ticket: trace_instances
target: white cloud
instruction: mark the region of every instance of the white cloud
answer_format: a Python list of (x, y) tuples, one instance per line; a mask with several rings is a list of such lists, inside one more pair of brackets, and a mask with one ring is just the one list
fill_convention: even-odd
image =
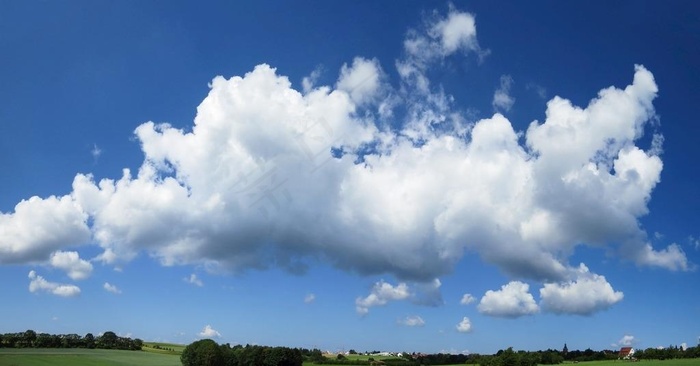
[(203, 338), (220, 338), (221, 334), (210, 326), (211, 325), (206, 325), (202, 330), (202, 331), (198, 333), (198, 337)]
[(509, 75), (502, 75), (500, 78), (500, 86), (494, 93), (492, 104), (494, 108), (494, 110), (499, 111), (506, 112), (510, 110), (515, 102), (515, 98), (510, 95), (510, 90), (513, 83), (513, 78)]
[(633, 346), (637, 341), (634, 336), (630, 335), (625, 335), (617, 342), (612, 344), (613, 347), (626, 347)]
[(581, 264), (579, 268), (575, 273), (576, 279), (561, 283), (546, 283), (540, 290), (540, 304), (543, 310), (558, 314), (566, 314), (589, 315), (608, 308), (622, 300), (624, 296), (622, 292), (613, 290), (612, 286), (607, 282), (604, 276), (591, 273), (585, 265)]
[(467, 317), (463, 317), (463, 319), (457, 324), (456, 328), (458, 332), (462, 333), (466, 333), (471, 332), (472, 328), (471, 320)]
[(49, 262), (51, 266), (65, 271), (72, 280), (80, 280), (88, 278), (92, 274), (93, 267), (91, 263), (85, 260), (79, 258), (78, 252), (72, 251), (67, 252), (57, 251), (51, 255)]
[(347, 93), (356, 105), (361, 105), (373, 100), (377, 97), (382, 85), (383, 72), (377, 60), (368, 60), (358, 57), (353, 60), (352, 67), (346, 64), (342, 66), (336, 88)]
[(461, 305), (468, 305), (473, 303), (477, 300), (470, 294), (468, 293), (465, 293), (461, 299), (460, 302)]
[(700, 238), (696, 238), (692, 236), (690, 236), (689, 239), (691, 246), (693, 246), (696, 250), (700, 250)]
[[(342, 68), (336, 86), (316, 86), (309, 80), (303, 93), (293, 89), (289, 80), (267, 65), (259, 65), (243, 76), (213, 78), (207, 97), (199, 104), (193, 125), (179, 130), (167, 124), (143, 123), (134, 131), (145, 158), (137, 171), (124, 170), (120, 178), (96, 180), (91, 175), (77, 174), (70, 195), (21, 201), (12, 213), (0, 213), (0, 263), (48, 262), (51, 253), (94, 241), (104, 252), (97, 259), (109, 264), (127, 261), (144, 252), (166, 265), (203, 265), (210, 269), (235, 272), (276, 266), (298, 273), (315, 260), (323, 260), (340, 269), (364, 275), (388, 274), (404, 282), (428, 283), (450, 272), (466, 251), (473, 252), (514, 279), (558, 283), (572, 280), (569, 257), (579, 245), (611, 247), (623, 260), (673, 270), (693, 268), (678, 246), (654, 249), (638, 219), (648, 213), (648, 204), (663, 167), (662, 158), (635, 145), (656, 115), (652, 103), (658, 90), (652, 74), (642, 66), (635, 67), (633, 82), (625, 88), (604, 88), (587, 106), (579, 107), (560, 96), (548, 101), (544, 121), (534, 121), (526, 131), (517, 131), (502, 114), (469, 123), (440, 85), (431, 86), (431, 69), (457, 54), (484, 55), (477, 42), (474, 16), (451, 8), (447, 15), (434, 14), (421, 29), (410, 31), (404, 43), (404, 54), (395, 62), (401, 80), (396, 88), (387, 83), (376, 60), (358, 59)], [(381, 300), (370, 296), (357, 302), (360, 313)], [(392, 120), (384, 120), (395, 103), (402, 106)]]
[(42, 291), (63, 297), (71, 297), (79, 295), (81, 291), (80, 288), (74, 285), (69, 285), (50, 282), (46, 280), (41, 276), (37, 275), (35, 271), (33, 270), (29, 272), (28, 277), (30, 280), (29, 291), (33, 293)]
[(321, 74), (322, 70), (320, 68), (316, 68), (309, 76), (303, 78), (302, 81), (302, 89), (305, 95), (312, 91), (316, 84)]
[[(418, 54), (424, 54), (430, 52), (435, 53), (435, 56), (446, 56), (460, 51), (465, 52), (482, 52), (479, 46), (476, 36), (477, 31), (476, 29), (475, 18), (472, 14), (464, 12), (451, 8), (445, 19), (435, 12), (434, 16), (433, 23), (428, 25), (427, 37), (419, 35), (415, 35), (418, 38), (426, 37), (418, 43), (412, 43), (410, 38), (405, 42), (405, 46), (411, 53)], [(419, 45), (428, 46), (427, 49), (418, 47)]]
[(535, 314), (540, 310), (533, 297), (528, 291), (530, 285), (517, 281), (512, 281), (507, 284), (502, 286), (500, 290), (495, 291), (491, 290), (487, 291), (480, 301), (477, 308), (481, 314), (498, 317), (515, 318), (522, 316)]
[(314, 302), (316, 298), (315, 294), (311, 293), (308, 293), (304, 298), (304, 303), (308, 304)]
[(109, 292), (116, 294), (120, 294), (123, 292), (115, 286), (107, 282), (105, 282), (103, 286), (104, 289)]
[(91, 154), (93, 158), (94, 162), (97, 162), (102, 153), (102, 150), (95, 144), (93, 144), (93, 148), (91, 150)]
[(405, 318), (400, 320), (398, 324), (411, 327), (421, 327), (425, 325), (425, 321), (419, 316), (415, 315), (417, 316), (408, 316)]
[(632, 257), (637, 263), (665, 268), (669, 270), (677, 271), (678, 270), (691, 270), (696, 266), (689, 262), (685, 253), (679, 245), (674, 243), (670, 245), (666, 248), (661, 250), (654, 250), (651, 245), (648, 243), (639, 248), (637, 252), (632, 253)]
[(527, 84), (526, 85), (526, 89), (529, 90), (534, 90), (537, 95), (542, 99), (546, 99), (547, 95), (547, 93), (546, 89), (542, 86), (535, 83), (529, 83)]
[(200, 278), (197, 278), (199, 277), (195, 274), (193, 272), (190, 276), (183, 279), (185, 282), (196, 286), (201, 287), (204, 285)]
[(650, 148), (648, 152), (650, 155), (654, 155), (658, 156), (662, 154), (663, 152), (663, 144), (665, 140), (664, 136), (662, 134), (658, 133), (654, 133), (652, 136), (652, 140)]
[(35, 196), (27, 200), (23, 200), (15, 206), (14, 213), (0, 213), (0, 264), (37, 262), (48, 260), (51, 253), (64, 247), (80, 245), (86, 243), (90, 237), (90, 231), (86, 223), (87, 216), (81, 209), (80, 205), (70, 196), (57, 197), (53, 196), (43, 199)]
[(381, 280), (374, 285), (369, 295), (366, 298), (358, 297), (355, 302), (356, 306), (356, 311), (363, 316), (369, 312), (369, 308), (377, 306), (382, 306), (387, 304), (387, 302), (392, 301), (408, 299), (411, 295), (411, 293), (406, 283), (400, 283), (395, 286)]

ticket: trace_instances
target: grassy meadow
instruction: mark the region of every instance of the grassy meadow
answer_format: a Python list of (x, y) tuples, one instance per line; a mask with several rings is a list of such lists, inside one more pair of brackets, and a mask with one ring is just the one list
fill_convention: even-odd
[[(700, 358), (691, 358), (689, 359), (654, 360), (641, 360), (634, 362), (626, 360), (595, 361), (577, 363), (576, 366), (649, 366), (700, 366)], [(572, 362), (566, 362), (563, 366), (573, 366)]]
[(151, 342), (144, 342), (143, 345), (142, 350), (148, 352), (163, 354), (172, 355), (180, 355), (183, 351), (186, 345), (174, 344), (169, 343)]
[(0, 366), (80, 366), (132, 366), (136, 365), (147, 366), (181, 366), (179, 355), (151, 352), (119, 350), (89, 349), (74, 348), (70, 349), (37, 349), (33, 348), (15, 349), (4, 349), (0, 350)]
[[(185, 346), (181, 345), (162, 343), (146, 342), (142, 351), (132, 351), (93, 349), (36, 349), (32, 348), (18, 349), (10, 349), (0, 348), (0, 366), (130, 366), (134, 365), (143, 366), (180, 366), (180, 354)], [(602, 361), (580, 362), (575, 366), (700, 366), (700, 358), (694, 359), (650, 360), (642, 360), (637, 362), (625, 361)], [(393, 357), (350, 355), (348, 360), (366, 360), (370, 357), (379, 360)], [(314, 363), (306, 362), (302, 366), (312, 366)], [(567, 362), (562, 366), (573, 366), (573, 363)]]

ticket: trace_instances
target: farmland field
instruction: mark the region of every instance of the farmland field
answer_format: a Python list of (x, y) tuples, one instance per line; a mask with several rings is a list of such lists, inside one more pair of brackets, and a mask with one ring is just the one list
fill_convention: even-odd
[[(700, 358), (693, 358), (689, 359), (682, 359), (660, 360), (640, 360), (637, 362), (625, 361), (621, 360), (599, 361), (579, 362), (576, 366), (700, 366)], [(574, 364), (566, 361), (565, 366), (573, 365)]]
[(151, 352), (95, 349), (34, 349), (26, 348), (24, 349), (0, 349), (0, 366), (42, 366), (46, 365), (67, 366), (130, 366), (134, 365), (153, 366), (181, 366), (179, 355), (162, 354)]
[[(598, 361), (580, 362), (575, 364), (572, 362), (566, 362), (561, 366), (574, 366), (572, 365), (581, 366), (700, 366), (700, 358), (696, 358), (692, 359), (683, 359), (661, 360), (641, 360), (638, 362), (616, 360), (606, 361)], [(377, 360), (389, 358), (393, 358), (395, 357), (349, 355), (348, 360), (367, 360), (369, 356)], [(312, 366), (316, 364), (311, 362), (305, 362), (302, 366)], [(442, 365), (445, 366), (458, 366), (456, 365)]]
[(180, 355), (186, 346), (187, 345), (173, 344), (169, 343), (149, 342), (144, 342), (143, 345), (142, 350), (148, 352), (160, 353), (161, 354)]
[[(6, 349), (0, 348), (0, 366), (122, 366), (138, 365), (143, 366), (181, 366), (179, 354), (185, 346), (163, 343), (146, 343), (143, 351), (131, 351), (92, 349), (35, 349), (31, 348), (19, 349)], [(700, 366), (700, 358), (694, 359), (652, 360), (642, 360), (638, 362), (622, 361), (601, 361), (581, 362), (575, 365), (580, 366)], [(348, 359), (367, 360), (368, 356), (351, 355)], [(375, 361), (391, 357), (374, 356)], [(313, 366), (312, 362), (305, 362), (303, 366)], [(573, 363), (567, 362), (562, 366), (573, 366)], [(157, 345), (161, 349), (153, 347)]]

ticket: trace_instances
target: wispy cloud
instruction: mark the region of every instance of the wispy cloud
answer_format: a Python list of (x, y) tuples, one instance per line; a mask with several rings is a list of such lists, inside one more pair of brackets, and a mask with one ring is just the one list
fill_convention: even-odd
[(460, 304), (463, 305), (468, 305), (476, 301), (476, 300), (471, 294), (467, 293), (465, 293), (462, 297), (460, 301)]
[(425, 325), (425, 321), (419, 316), (415, 315), (413, 316), (408, 316), (405, 318), (399, 320), (398, 323), (405, 326), (412, 327), (422, 327)]
[(103, 286), (103, 287), (105, 290), (114, 294), (121, 294), (122, 292), (121, 290), (114, 285), (111, 284), (107, 282), (105, 282)]
[(547, 95), (547, 93), (546, 89), (542, 86), (535, 83), (529, 83), (525, 85), (526, 89), (527, 90), (531, 90), (535, 92), (539, 98), (544, 99), (546, 99)]
[(93, 146), (90, 152), (93, 158), (93, 162), (96, 164), (102, 154), (103, 151), (102, 150), (97, 144), (93, 144)]
[(79, 295), (81, 291), (79, 287), (74, 285), (61, 284), (47, 281), (43, 277), (38, 275), (34, 270), (29, 272), (28, 277), (30, 280), (29, 291), (33, 293), (38, 292), (44, 292), (63, 297), (71, 297)]
[(200, 287), (201, 287), (205, 284), (199, 278), (196, 274), (192, 273), (190, 276), (183, 279), (184, 282)]
[(510, 95), (510, 90), (513, 83), (513, 78), (509, 75), (502, 75), (500, 78), (500, 86), (494, 93), (492, 104), (494, 108), (494, 110), (502, 112), (508, 112), (512, 107), (515, 102), (515, 98)]

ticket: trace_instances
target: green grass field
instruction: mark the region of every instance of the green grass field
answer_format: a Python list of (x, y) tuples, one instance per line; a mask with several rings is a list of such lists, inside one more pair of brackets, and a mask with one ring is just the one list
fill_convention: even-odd
[(56, 366), (130, 366), (138, 365), (149, 366), (181, 366), (179, 355), (164, 354), (152, 352), (112, 350), (92, 349), (0, 349), (0, 366), (43, 366), (47, 365)]
[[(612, 361), (596, 361), (575, 363), (567, 362), (561, 365), (564, 366), (574, 366), (572, 365), (581, 366), (700, 366), (700, 358), (696, 358), (694, 359), (684, 359), (662, 360), (642, 360), (638, 362), (624, 361), (620, 361), (616, 360)], [(366, 360), (371, 356), (349, 355), (347, 359)], [(385, 359), (390, 357), (374, 356), (375, 360)], [(314, 366), (314, 364), (306, 361), (302, 366)], [(446, 366), (459, 366), (457, 365), (443, 365)]]
[[(0, 366), (133, 366), (181, 366), (179, 354), (185, 346), (180, 345), (148, 342), (145, 346), (143, 351), (132, 351), (89, 349), (0, 349)], [(576, 366), (700, 366), (700, 359), (675, 359), (662, 361), (656, 360), (643, 360), (638, 362), (622, 361), (598, 361), (577, 363)], [(350, 359), (366, 360), (369, 356), (351, 355)], [(172, 351), (155, 348), (156, 345), (162, 348), (170, 348)], [(375, 356), (375, 361), (387, 357)], [(566, 362), (563, 366), (572, 366), (575, 364)], [(304, 366), (312, 366), (312, 363), (304, 363)]]
[[(574, 365), (579, 366), (700, 366), (700, 358), (695, 358), (693, 359), (682, 359), (660, 360), (640, 360), (637, 362), (619, 360), (605, 361), (599, 361), (581, 362)], [(570, 366), (575, 364), (566, 361), (565, 366)]]
[(174, 344), (169, 343), (149, 342), (144, 342), (143, 347), (142, 346), (143, 351), (157, 353), (162, 354), (177, 355), (181, 355), (186, 345)]

